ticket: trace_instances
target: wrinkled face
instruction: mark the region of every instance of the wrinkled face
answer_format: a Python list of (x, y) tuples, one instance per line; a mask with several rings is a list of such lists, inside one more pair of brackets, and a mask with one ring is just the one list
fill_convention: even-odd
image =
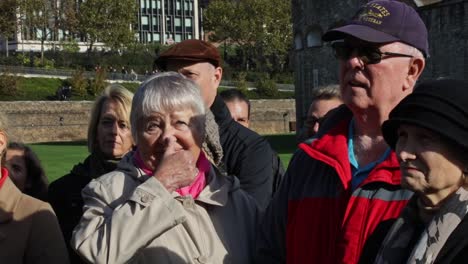
[(201, 150), (202, 139), (198, 132), (200, 130), (198, 126), (199, 122), (191, 109), (186, 110), (174, 111), (170, 113), (160, 112), (154, 112), (149, 116), (142, 119), (138, 128), (138, 137), (137, 148), (145, 165), (154, 171), (160, 163), (164, 154), (169, 155), (179, 151), (187, 151), (191, 153), (195, 162), (197, 160)]
[(318, 132), (322, 118), (331, 110), (337, 107), (342, 104), (341, 100), (335, 98), (331, 99), (321, 99), (313, 101), (310, 106), (309, 109), (306, 122), (306, 125), (308, 129), (308, 136), (312, 136)]
[(398, 130), (398, 139), (396, 145), (395, 151), (399, 159), (402, 176), (402, 186), (416, 192), (427, 194), (435, 193), (433, 194), (444, 193), (449, 194), (457, 190), (463, 184), (462, 168), (462, 164), (449, 149), (442, 138), (429, 130), (415, 126), (402, 124)]
[(27, 186), (27, 177), (28, 173), (25, 159), (24, 155), (24, 151), (20, 150), (12, 149), (7, 149), (6, 156), (6, 167), (10, 173), (10, 177), (17, 187), (23, 192)]
[(200, 62), (196, 63), (184, 61), (170, 60), (167, 65), (167, 70), (178, 72), (188, 78), (194, 81), (200, 88), (202, 97), (206, 106), (209, 107), (212, 105), (216, 96), (218, 87), (220, 83), (222, 75), (222, 69), (219, 67), (214, 67), (211, 63), (205, 62)]
[(231, 101), (225, 102), (228, 108), (233, 119), (240, 124), (248, 128), (250, 119), (249, 121), (248, 104), (244, 101), (238, 100), (235, 100)]
[(107, 158), (120, 158), (132, 149), (133, 141), (128, 121), (119, 118), (118, 111), (119, 104), (112, 100), (108, 100), (102, 105), (101, 114), (97, 127), (97, 143), (100, 150), (105, 156)]
[[(376, 64), (366, 64), (359, 58), (355, 52), (349, 59), (340, 60), (340, 85), (343, 102), (354, 112), (358, 112), (369, 109), (377, 109), (383, 113), (389, 113), (399, 101), (412, 91), (412, 87), (408, 87), (407, 80), (409, 69), (413, 58), (393, 56), (383, 56), (381, 61)], [(408, 53), (407, 47), (397, 42), (377, 46), (382, 52)], [(346, 39), (345, 43), (353, 47), (376, 46), (375, 44), (368, 43), (352, 39)]]

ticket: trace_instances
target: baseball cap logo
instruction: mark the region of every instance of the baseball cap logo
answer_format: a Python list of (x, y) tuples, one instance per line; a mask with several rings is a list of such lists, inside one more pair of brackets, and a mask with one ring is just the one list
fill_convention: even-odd
[(382, 19), (390, 15), (390, 13), (386, 8), (379, 4), (375, 3), (370, 3), (366, 5), (365, 5), (357, 15), (356, 20), (364, 22), (372, 23), (378, 25), (382, 24)]

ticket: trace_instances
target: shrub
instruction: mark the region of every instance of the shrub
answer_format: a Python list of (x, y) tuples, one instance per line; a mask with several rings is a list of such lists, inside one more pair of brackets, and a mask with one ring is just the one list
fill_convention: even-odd
[(237, 83), (236, 84), (236, 88), (240, 90), (245, 94), (248, 89), (248, 86), (246, 80), (246, 73), (244, 72), (239, 72), (236, 79)]
[(256, 83), (256, 92), (261, 96), (265, 96), (269, 98), (276, 98), (279, 96), (279, 92), (275, 81), (267, 77), (265, 78), (260, 78)]
[(88, 88), (88, 81), (85, 77), (84, 75), (84, 71), (80, 69), (80, 70), (75, 71), (70, 78), (64, 81), (64, 85), (70, 85), (72, 88), (72, 94), (78, 96), (78, 97), (82, 97), (86, 96)]
[(96, 74), (94, 79), (90, 82), (90, 86), (88, 88), (88, 93), (93, 96), (96, 96), (102, 92), (100, 91), (103, 91), (107, 85), (106, 79), (107, 75), (105, 69), (101, 69), (103, 68), (96, 70)]
[(17, 96), (21, 95), (21, 93), (19, 87), (19, 78), (16, 76), (8, 73), (8, 72), (4, 72), (0, 74), (0, 95), (9, 96)]

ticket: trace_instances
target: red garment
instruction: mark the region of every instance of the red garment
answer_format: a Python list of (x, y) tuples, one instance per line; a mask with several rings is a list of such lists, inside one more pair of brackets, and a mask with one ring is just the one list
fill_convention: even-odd
[[(206, 179), (205, 175), (209, 172), (210, 168), (210, 163), (203, 152), (200, 152), (197, 162), (196, 166), (198, 170), (197, 176), (191, 185), (175, 190), (182, 196), (191, 195), (195, 200), (206, 186)], [(153, 175), (154, 171), (147, 167), (143, 161), (138, 151), (136, 151), (134, 157), (135, 162), (138, 167), (147, 175)]]
[(1, 167), (1, 173), (0, 177), (1, 175), (0, 182), (0, 189), (1, 189), (4, 183), (8, 177), (9, 175), (9, 173), (7, 169), (3, 167)]
[[(360, 259), (364, 246), (369, 247), (366, 243), (370, 238), (383, 239), (389, 227), (388, 222), (396, 219), (412, 195), (410, 191), (401, 189), (399, 164), (394, 153), (390, 154), (388, 158), (374, 168), (356, 190), (351, 190), (351, 170), (348, 153), (347, 137), (350, 114), (348, 119), (335, 122), (335, 126), (320, 137), (308, 144), (303, 143), (292, 159), (281, 187), (264, 216), (257, 244), (257, 263), (321, 263), (357, 263)], [(378, 243), (370, 243), (372, 250), (378, 250)], [(364, 254), (373, 254), (373, 252), (365, 252)]]

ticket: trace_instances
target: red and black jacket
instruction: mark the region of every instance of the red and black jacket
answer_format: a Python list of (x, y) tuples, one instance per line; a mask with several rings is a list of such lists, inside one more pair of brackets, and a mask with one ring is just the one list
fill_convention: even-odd
[(348, 153), (348, 128), (351, 117), (349, 110), (342, 108), (334, 114), (341, 118), (334, 126), (325, 133), (309, 143), (302, 143), (290, 162), (284, 181), (265, 214), (260, 230), (257, 246), (257, 263), (358, 263), (361, 258), (371, 260), (375, 255), (388, 229), (411, 197), (412, 192), (401, 189), (399, 165), (394, 153), (374, 168), (356, 190), (351, 190), (351, 170)]

